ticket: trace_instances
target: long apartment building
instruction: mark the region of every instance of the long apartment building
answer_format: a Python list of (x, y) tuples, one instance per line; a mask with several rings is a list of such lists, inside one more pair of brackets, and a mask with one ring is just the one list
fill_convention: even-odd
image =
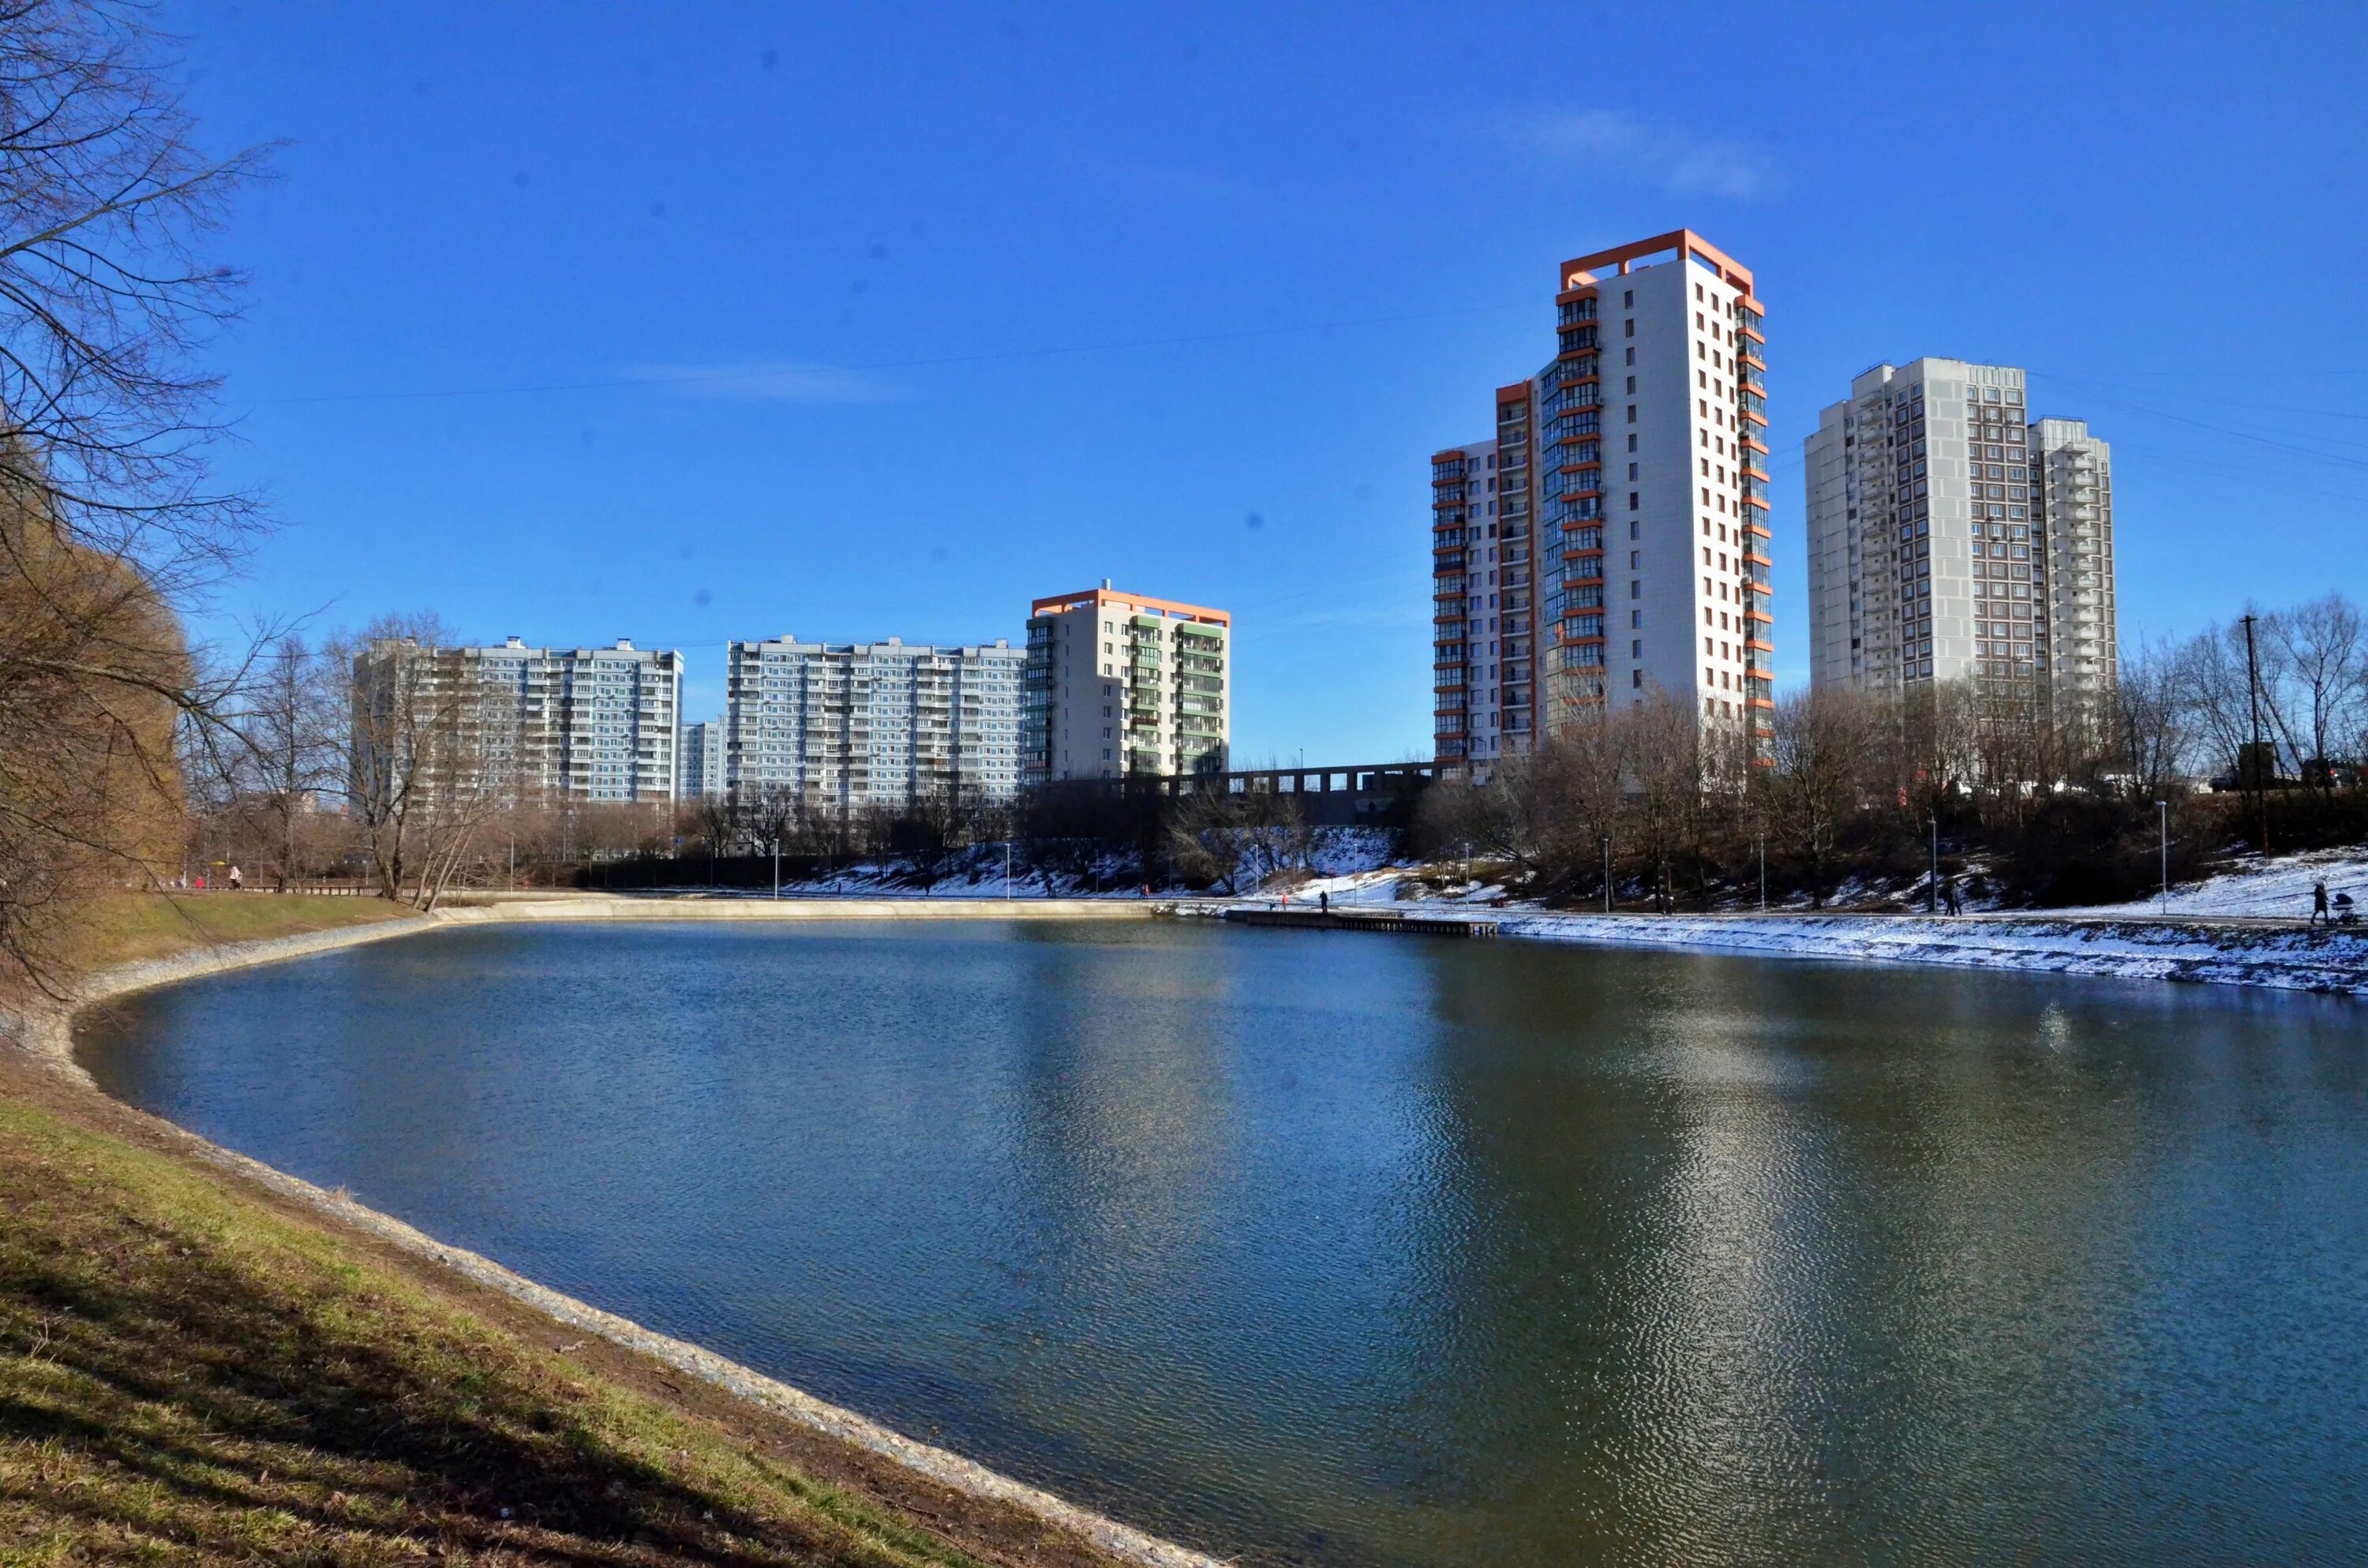
[(1773, 631), (1763, 313), (1750, 271), (1691, 231), (1682, 230), (1569, 260), (1557, 273), (1555, 356), (1533, 378), (1497, 390), (1494, 439), (1433, 454), (1435, 751), (1439, 762), (1485, 778), (1491, 764), (1611, 704), (1665, 693), (1764, 741), (1772, 708)]
[(2117, 677), (2111, 451), (2080, 420), (2031, 418), (2022, 369), (1925, 357), (1900, 368), (1882, 363), (1854, 379), (1850, 398), (1821, 410), (1818, 429), (1804, 442), (1811, 577), (1812, 676), (1815, 683), (1885, 689), (1971, 677), (2036, 679), (2055, 692), (2096, 696)]
[(1030, 785), (1067, 779), (1186, 774), (1225, 767), (1230, 746), (1230, 615), (1225, 611), (1111, 589), (1107, 580), (1101, 588), (1034, 600), (1028, 626), (1023, 780)]
[(1016, 796), (1019, 777), (1019, 692), (1025, 654), (1000, 639), (991, 646), (909, 645), (895, 638), (871, 643), (806, 643), (787, 635), (772, 640), (731, 642), (727, 650), (727, 707), (723, 744), (724, 789), (736, 798), (780, 792), (820, 810), (901, 809), (930, 796), (1000, 802)]
[(529, 648), (515, 635), (498, 646), (428, 647), (411, 640), (373, 642), (356, 660), (353, 720), (359, 755), (376, 753), (375, 767), (395, 766), (404, 759), (393, 755), (433, 730), (444, 757), (422, 778), (432, 789), (464, 783), (519, 804), (566, 800), (620, 802), (671, 800), (677, 794), (682, 661), (678, 652), (636, 649), (627, 638), (603, 648)]

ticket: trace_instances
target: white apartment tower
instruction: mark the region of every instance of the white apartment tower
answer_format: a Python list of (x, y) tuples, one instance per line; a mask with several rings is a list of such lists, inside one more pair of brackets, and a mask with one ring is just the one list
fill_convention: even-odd
[(398, 699), (438, 716), (467, 742), (455, 752), (474, 778), (507, 800), (524, 803), (565, 799), (607, 802), (664, 801), (676, 796), (682, 663), (677, 652), (636, 649), (627, 638), (599, 648), (529, 648), (515, 635), (498, 645), (434, 649), (409, 640), (375, 642), (356, 660), (355, 720), (357, 736), (395, 733), (383, 714)]
[(2077, 420), (2029, 418), (2023, 369), (1926, 357), (1901, 368), (1883, 363), (1854, 379), (1850, 398), (1822, 410), (1818, 428), (1804, 443), (1814, 682), (1887, 689), (1972, 676), (2044, 681), (2054, 692), (2095, 695), (2110, 688), (2116, 672), (2110, 449)]
[(1103, 588), (1033, 600), (1028, 630), (1024, 781), (1032, 784), (1071, 779), (1188, 774), (1225, 766), (1230, 738), (1230, 617), (1227, 612), (1110, 589)]
[(718, 719), (683, 725), (678, 748), (678, 794), (685, 799), (721, 795), (723, 791), (723, 722)]
[[(1460, 763), (1485, 778), (1485, 759), (1515, 752), (1612, 703), (1668, 693), (1764, 744), (1773, 707), (1770, 547), (1763, 315), (1750, 272), (1689, 229), (1569, 260), (1557, 273), (1557, 354), (1533, 379), (1498, 390), (1497, 440), (1433, 454), (1435, 751), (1443, 767)], [(1495, 519), (1474, 512), (1474, 456), (1496, 460)]]
[(1019, 689), (1024, 654), (1000, 639), (991, 646), (907, 645), (895, 638), (871, 644), (806, 644), (789, 635), (768, 641), (734, 641), (728, 645), (723, 788), (736, 798), (782, 791), (823, 810), (902, 809), (929, 795), (1004, 802), (1018, 793), (1019, 758)]

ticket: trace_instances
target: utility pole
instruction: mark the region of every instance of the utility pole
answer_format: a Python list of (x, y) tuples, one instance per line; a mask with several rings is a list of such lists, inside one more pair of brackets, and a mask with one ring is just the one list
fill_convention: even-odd
[(1601, 837), (1603, 877), (1604, 913), (1608, 915), (1612, 913), (1612, 891), (1610, 839), (1607, 834)]
[(2266, 801), (2266, 776), (2262, 762), (2258, 668), (2255, 631), (2256, 617), (2249, 613), (2239, 619), (2245, 630), (2248, 662), (2251, 742), (2249, 756), (2257, 801), (2259, 851), (2265, 858), (2270, 849)]
[(1763, 914), (1767, 908), (1767, 889), (1765, 854), (1765, 837), (1764, 834), (1758, 835), (1759, 892), (1759, 907)]
[(1006, 847), (1005, 887), (1004, 897), (1008, 902), (1013, 897), (1012, 883), (1012, 847), (1010, 841), (1007, 839)]
[(773, 859), (773, 898), (778, 901), (780, 896), (781, 884), (780, 858), (780, 841), (777, 833), (772, 841)]
[(2167, 801), (2157, 801), (2160, 828), (2161, 913), (2168, 915), (2168, 846)]

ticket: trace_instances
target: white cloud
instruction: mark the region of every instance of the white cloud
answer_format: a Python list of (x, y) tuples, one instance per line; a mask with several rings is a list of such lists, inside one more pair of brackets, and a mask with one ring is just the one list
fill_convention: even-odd
[(1764, 148), (1736, 139), (1699, 133), (1687, 128), (1649, 122), (1621, 110), (1539, 109), (1509, 116), (1495, 125), (1497, 137), (1517, 148), (1554, 162), (1681, 195), (1702, 195), (1742, 201), (1762, 200), (1780, 193), (1783, 180), (1773, 155)]
[(900, 390), (887, 381), (869, 373), (833, 367), (775, 362), (753, 362), (737, 364), (688, 364), (640, 366), (630, 371), (632, 380), (688, 397), (808, 403), (860, 403), (887, 401), (902, 395)]

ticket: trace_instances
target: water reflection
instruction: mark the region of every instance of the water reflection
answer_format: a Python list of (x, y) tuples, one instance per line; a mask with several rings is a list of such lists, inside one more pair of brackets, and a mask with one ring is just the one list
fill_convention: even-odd
[(633, 929), (472, 932), (386, 945), (144, 997), (88, 1032), (85, 1059), (116, 1092), (559, 1285), (1161, 1529), (1264, 1562), (1403, 1563), (2351, 1560), (2365, 1549), (2367, 1096), (2355, 1010), (2320, 1000), (2100, 983), (1192, 928), (1030, 926), (930, 931)]

